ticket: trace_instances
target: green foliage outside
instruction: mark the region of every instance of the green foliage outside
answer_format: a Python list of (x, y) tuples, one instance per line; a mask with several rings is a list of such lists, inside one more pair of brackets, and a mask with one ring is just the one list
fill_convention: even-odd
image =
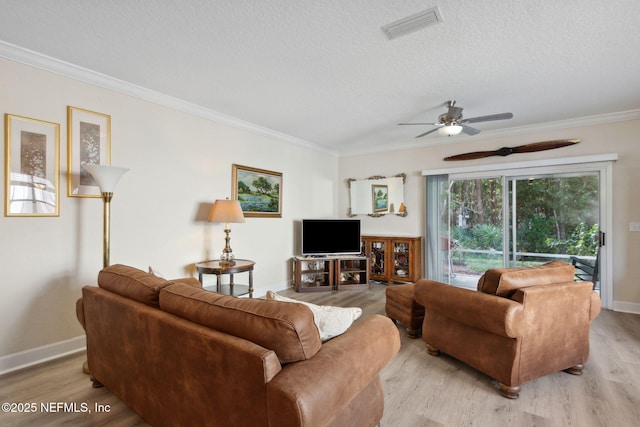
[[(510, 224), (509, 233), (516, 229), (516, 251), (535, 254), (563, 254), (568, 261), (569, 255), (586, 256), (595, 256), (598, 245), (598, 178), (594, 176), (570, 177), (513, 180), (508, 194), (509, 200), (516, 198), (515, 224)], [(502, 179), (474, 179), (450, 182), (450, 196), (451, 212), (448, 220), (451, 236), (456, 242), (458, 251), (454, 251), (453, 264), (481, 274), (488, 268), (502, 267), (503, 235)], [(522, 256), (517, 265), (534, 265), (549, 258)], [(463, 250), (490, 251), (487, 253), (470, 253)]]

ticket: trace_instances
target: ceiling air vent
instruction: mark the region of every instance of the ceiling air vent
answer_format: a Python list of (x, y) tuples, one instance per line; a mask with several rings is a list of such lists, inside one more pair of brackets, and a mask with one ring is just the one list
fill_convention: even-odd
[(442, 16), (437, 6), (426, 10), (404, 18), (381, 27), (383, 31), (390, 40), (394, 39), (435, 24), (442, 22)]

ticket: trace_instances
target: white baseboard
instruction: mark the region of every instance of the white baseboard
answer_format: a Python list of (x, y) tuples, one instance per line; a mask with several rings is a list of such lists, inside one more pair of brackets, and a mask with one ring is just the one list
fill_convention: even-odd
[(629, 313), (636, 314), (640, 314), (640, 305), (639, 303), (635, 303), (620, 301), (614, 301), (613, 306), (613, 310), (616, 311)]
[(71, 354), (82, 351), (86, 349), (86, 340), (84, 335), (51, 344), (3, 356), (0, 357), (0, 375), (41, 363)]

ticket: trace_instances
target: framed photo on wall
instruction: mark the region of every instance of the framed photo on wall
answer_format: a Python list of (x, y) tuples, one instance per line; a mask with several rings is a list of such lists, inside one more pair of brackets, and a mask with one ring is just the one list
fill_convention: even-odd
[(245, 217), (274, 217), (278, 218), (282, 217), (282, 187), (283, 173), (276, 172), (244, 166), (233, 164), (232, 169), (232, 178), (233, 186), (232, 191), (233, 199), (237, 199), (240, 203)]
[(9, 114), (5, 114), (5, 216), (59, 216), (59, 124)]
[(101, 197), (100, 190), (92, 175), (81, 166), (87, 164), (110, 165), (110, 138), (111, 116), (71, 106), (67, 106), (68, 156), (68, 197)]

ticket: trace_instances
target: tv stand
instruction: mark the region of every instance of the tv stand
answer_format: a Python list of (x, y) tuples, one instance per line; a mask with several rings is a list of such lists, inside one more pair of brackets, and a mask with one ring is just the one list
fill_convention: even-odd
[(294, 273), (294, 282), (295, 290), (299, 292), (310, 292), (342, 290), (356, 290), (369, 289), (369, 258), (364, 256), (356, 255), (342, 255), (338, 256), (309, 257), (305, 256), (294, 257), (293, 261)]

